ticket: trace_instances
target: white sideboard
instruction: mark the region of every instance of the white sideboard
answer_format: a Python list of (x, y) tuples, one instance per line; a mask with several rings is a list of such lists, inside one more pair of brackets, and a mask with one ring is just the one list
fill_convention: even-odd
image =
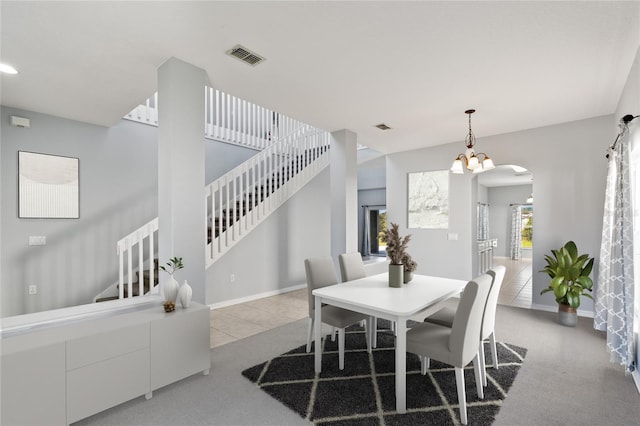
[(175, 312), (165, 313), (161, 304), (127, 313), (61, 324), (41, 329), (27, 330), (1, 339), (1, 400), (0, 425), (61, 425), (71, 423), (142, 395), (151, 398), (153, 390), (200, 372), (208, 375), (210, 367), (210, 311), (208, 307), (193, 302), (188, 309), (176, 308)]

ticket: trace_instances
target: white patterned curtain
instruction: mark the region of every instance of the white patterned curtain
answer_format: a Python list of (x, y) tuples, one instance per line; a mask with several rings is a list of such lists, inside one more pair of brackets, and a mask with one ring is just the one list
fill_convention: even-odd
[(363, 208), (363, 238), (361, 254), (364, 256), (371, 256), (370, 226), (370, 210), (369, 206), (364, 205)]
[(522, 256), (521, 250), (522, 226), (522, 216), (521, 212), (522, 206), (520, 205), (511, 205), (511, 227), (510, 250), (510, 258), (513, 260), (521, 260)]
[(478, 226), (477, 239), (480, 240), (485, 240), (489, 238), (489, 234), (488, 205), (483, 203), (478, 203), (477, 208), (477, 228)]
[(609, 152), (609, 161), (604, 210), (602, 238), (599, 262), (599, 270), (596, 290), (594, 328), (607, 332), (607, 348), (611, 354), (611, 361), (625, 366), (627, 371), (633, 371), (635, 367), (633, 324), (634, 311), (633, 216), (632, 184), (630, 166), (630, 144), (626, 124), (621, 133)]

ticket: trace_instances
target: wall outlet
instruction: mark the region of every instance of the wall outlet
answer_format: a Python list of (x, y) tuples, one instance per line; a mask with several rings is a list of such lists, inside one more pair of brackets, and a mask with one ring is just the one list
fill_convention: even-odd
[(231, 274), (230, 277), (230, 282), (232, 282), (232, 284), (235, 280), (235, 274)]
[(46, 245), (46, 236), (29, 236), (29, 245), (31, 246), (35, 246)]
[(28, 288), (29, 294), (29, 295), (33, 295), (37, 294), (37, 286), (35, 285), (29, 285), (29, 290)]

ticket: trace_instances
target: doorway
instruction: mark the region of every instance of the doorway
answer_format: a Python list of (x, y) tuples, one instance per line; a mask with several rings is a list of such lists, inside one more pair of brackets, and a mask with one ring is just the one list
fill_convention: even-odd
[(534, 220), (533, 175), (527, 168), (516, 165), (501, 165), (478, 176), (478, 203), (486, 205), (485, 215), (478, 215), (478, 230), (483, 229), (485, 239), (494, 239), (493, 265), (505, 265), (506, 272), (500, 293), (498, 303), (513, 306), (530, 308), (532, 301), (532, 271)]
[(386, 206), (382, 205), (375, 206), (369, 205), (364, 205), (363, 217), (362, 248), (362, 252), (365, 257), (371, 256), (378, 257), (386, 257), (386, 243), (382, 241), (380, 237), (381, 233), (387, 226), (387, 215)]

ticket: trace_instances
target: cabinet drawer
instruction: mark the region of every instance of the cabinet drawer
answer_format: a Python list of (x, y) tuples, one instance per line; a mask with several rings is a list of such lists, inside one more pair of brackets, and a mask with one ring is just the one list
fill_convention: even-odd
[(149, 371), (149, 348), (141, 350), (93, 364), (67, 372), (67, 421), (71, 423), (150, 392)]
[(0, 425), (66, 425), (65, 398), (64, 388), (65, 384), (65, 347), (64, 342), (1, 356), (1, 394)]
[(106, 360), (143, 349), (149, 346), (149, 324), (140, 324), (138, 325), (130, 326), (67, 341), (66, 345), (67, 353), (67, 371), (76, 369), (87, 365)]

